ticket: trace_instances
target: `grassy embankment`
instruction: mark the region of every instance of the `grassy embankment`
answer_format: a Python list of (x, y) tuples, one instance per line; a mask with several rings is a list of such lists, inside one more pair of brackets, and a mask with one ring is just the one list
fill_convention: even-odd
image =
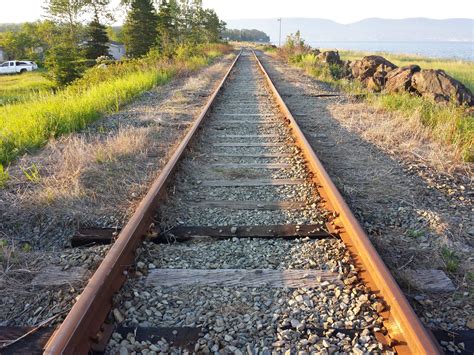
[(30, 72), (19, 75), (0, 75), (0, 106), (26, 100), (35, 99), (38, 95), (50, 93), (54, 87), (54, 83), (49, 80), (40, 72), (36, 71), (37, 72)]
[[(322, 81), (329, 83), (346, 92), (365, 96), (368, 102), (379, 108), (400, 114), (408, 120), (420, 120), (424, 126), (429, 128), (434, 139), (441, 143), (450, 145), (458, 158), (465, 161), (474, 162), (474, 117), (466, 112), (465, 108), (454, 105), (439, 105), (428, 99), (404, 93), (399, 94), (389, 93), (375, 94), (367, 91), (359, 82), (339, 79), (341, 70), (337, 67), (323, 65), (319, 65), (315, 56), (310, 53), (288, 58), (291, 63), (302, 68), (310, 75)], [(424, 69), (442, 69), (461, 82), (472, 91), (474, 91), (474, 62), (426, 58), (415, 56), (388, 54), (383, 53), (382, 56), (399, 66), (413, 64), (417, 64)], [(340, 51), (341, 59), (346, 60), (356, 60), (370, 53), (345, 51)]]
[(116, 111), (122, 106), (143, 92), (166, 82), (175, 75), (196, 70), (208, 64), (213, 59), (223, 54), (229, 48), (224, 45), (209, 45), (199, 47), (191, 52), (186, 50), (179, 51), (175, 58), (171, 60), (150, 57), (145, 59), (128, 61), (108, 66), (107, 69), (95, 68), (88, 70), (82, 78), (65, 89), (54, 93), (38, 95), (37, 99), (13, 104), (8, 104), (0, 107), (0, 187), (8, 177), (8, 174), (4, 166), (23, 153), (42, 147), (51, 138), (82, 129), (90, 123), (96, 120), (106, 113)]

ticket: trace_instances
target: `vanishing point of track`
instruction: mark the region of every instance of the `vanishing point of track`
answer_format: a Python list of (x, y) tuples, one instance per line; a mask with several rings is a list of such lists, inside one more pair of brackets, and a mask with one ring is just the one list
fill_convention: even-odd
[[(398, 353), (434, 354), (441, 353), (430, 333), (425, 329), (316, 156), (255, 53), (245, 50), (239, 54), (202, 111), (125, 227), (63, 322), (46, 344), (45, 353), (52, 354), (86, 353), (97, 344), (108, 340), (104, 323), (113, 306), (113, 298), (128, 281), (129, 270), (134, 269), (137, 250), (152, 227), (160, 223), (161, 236), (186, 239), (186, 243), (197, 243), (196, 250), (201, 251), (202, 264), (206, 264), (205, 254), (222, 253), (218, 243), (248, 240), (248, 246), (241, 242), (242, 248), (252, 248), (255, 255), (243, 255), (258, 261), (253, 266), (244, 261), (240, 268), (218, 255), (206, 269), (192, 260), (184, 267), (163, 263), (143, 277), (146, 281), (135, 280), (136, 286), (153, 293), (153, 286), (173, 294), (173, 287), (178, 287), (184, 298), (189, 283), (189, 295), (197, 289), (206, 291), (212, 299), (212, 287), (251, 290), (272, 313), (275, 304), (288, 302), (292, 317), (280, 314), (266, 321), (257, 311), (258, 329), (253, 327), (251, 315), (246, 314), (244, 319), (250, 326), (231, 333), (253, 344), (247, 351), (262, 354), (261, 347), (278, 352), (293, 348), (292, 341), (309, 346), (312, 331), (320, 326), (327, 337), (331, 336), (328, 327), (363, 332), (373, 342), (381, 344), (377, 351), (389, 349)], [(224, 335), (239, 311), (228, 304), (217, 305), (235, 317), (222, 324), (223, 332), (213, 322), (205, 320), (199, 324), (201, 334), (222, 347), (232, 336)], [(328, 325), (328, 315), (321, 312), (328, 307), (328, 296), (341, 291), (349, 296), (343, 302), (332, 307), (350, 308), (349, 319), (338, 319)], [(274, 244), (278, 260), (272, 264), (262, 259), (263, 266), (258, 265), (260, 247), (270, 254)], [(377, 307), (353, 312), (353, 294)], [(302, 259), (295, 264), (292, 253), (302, 253)], [(204, 242), (194, 235), (209, 236)], [(180, 318), (179, 309), (170, 323)], [(135, 299), (122, 296), (131, 305)], [(270, 252), (264, 245), (273, 242)], [(311, 313), (321, 313), (319, 320)], [(167, 248), (162, 245), (156, 245), (154, 249)], [(193, 319), (186, 321), (197, 327)], [(339, 315), (329, 308), (329, 314)], [(193, 351), (202, 352), (198, 345)], [(159, 328), (163, 324), (150, 324)]]

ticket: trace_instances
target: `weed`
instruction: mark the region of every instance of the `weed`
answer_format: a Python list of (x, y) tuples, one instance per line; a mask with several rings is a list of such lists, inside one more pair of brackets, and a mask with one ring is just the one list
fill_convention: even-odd
[(24, 242), (26, 243), (22, 243), (21, 247), (21, 251), (25, 253), (28, 253), (32, 251), (32, 245), (30, 243)]
[(26, 168), (20, 167), (21, 170), (27, 179), (29, 181), (33, 183), (39, 183), (41, 180), (41, 176), (38, 168), (35, 163), (29, 167)]
[(408, 230), (406, 233), (407, 236), (414, 239), (417, 239), (423, 236), (424, 234), (425, 233), (421, 230), (416, 230), (416, 229), (414, 230)]
[(471, 272), (467, 272), (467, 276), (466, 277), (469, 282), (474, 282), (474, 272), (470, 271)]
[(9, 179), (9, 175), (8, 170), (5, 169), (1, 163), (0, 166), (0, 188), (4, 188), (6, 185)]
[(443, 247), (441, 251), (441, 255), (444, 261), (446, 266), (446, 270), (453, 273), (457, 272), (459, 268), (460, 262), (459, 258), (454, 251), (447, 248), (448, 247)]

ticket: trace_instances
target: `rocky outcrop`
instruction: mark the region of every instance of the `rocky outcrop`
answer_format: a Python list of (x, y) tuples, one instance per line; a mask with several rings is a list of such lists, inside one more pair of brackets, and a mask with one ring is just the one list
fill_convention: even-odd
[(384, 58), (380, 56), (373, 55), (364, 57), (360, 60), (357, 60), (351, 63), (351, 77), (360, 81), (370, 90), (377, 92), (380, 92), (384, 88), (387, 74), (391, 71), (397, 68), (397, 66)]
[(398, 68), (391, 71), (386, 75), (385, 90), (387, 92), (393, 93), (402, 92), (413, 92), (417, 91), (412, 87), (412, 81), (413, 75), (422, 69), (417, 65), (410, 65)]
[(366, 56), (359, 60), (353, 61), (341, 61), (338, 51), (326, 51), (317, 55), (318, 62), (339, 66), (341, 70), (335, 79), (342, 78), (357, 80), (363, 83), (367, 89), (376, 92), (383, 92), (394, 93), (407, 92), (434, 99), (437, 102), (455, 102), (460, 105), (474, 106), (474, 96), (471, 91), (458, 81), (448, 75), (442, 70), (423, 70), (417, 65), (404, 66), (399, 68), (394, 64), (381, 56), (374, 55)]
[(341, 60), (338, 52), (336, 51), (325, 51), (317, 55), (318, 60), (319, 62), (328, 64), (333, 65), (342, 65), (342, 61)]
[(351, 66), (352, 74), (353, 77), (365, 83), (368, 79), (373, 77), (376, 72), (383, 73), (387, 73), (392, 70), (397, 68), (397, 66), (386, 59), (380, 56), (372, 55), (374, 56), (366, 56), (359, 60), (354, 61)]
[(474, 97), (470, 90), (461, 83), (448, 75), (442, 70), (437, 70), (429, 69), (427, 70), (422, 70), (414, 74), (411, 81), (411, 85), (416, 92), (422, 96), (431, 98), (438, 102), (443, 102), (445, 103), (453, 101), (461, 105), (474, 106)]

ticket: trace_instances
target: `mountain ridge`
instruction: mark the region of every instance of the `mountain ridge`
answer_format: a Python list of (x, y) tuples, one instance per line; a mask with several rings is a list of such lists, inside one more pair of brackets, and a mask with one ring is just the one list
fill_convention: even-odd
[[(421, 17), (400, 19), (369, 18), (347, 24), (342, 24), (332, 20), (317, 18), (296, 17), (298, 18), (282, 18), (282, 42), (288, 34), (301, 30), (302, 35), (308, 42), (327, 41), (406, 41), (410, 42), (425, 41), (451, 41), (474, 42), (474, 19), (467, 18), (433, 19)], [(269, 35), (272, 42), (277, 43), (279, 36), (279, 24), (276, 18), (269, 18), (265, 19), (248, 19), (226, 20), (228, 29), (254, 28), (263, 31)]]

